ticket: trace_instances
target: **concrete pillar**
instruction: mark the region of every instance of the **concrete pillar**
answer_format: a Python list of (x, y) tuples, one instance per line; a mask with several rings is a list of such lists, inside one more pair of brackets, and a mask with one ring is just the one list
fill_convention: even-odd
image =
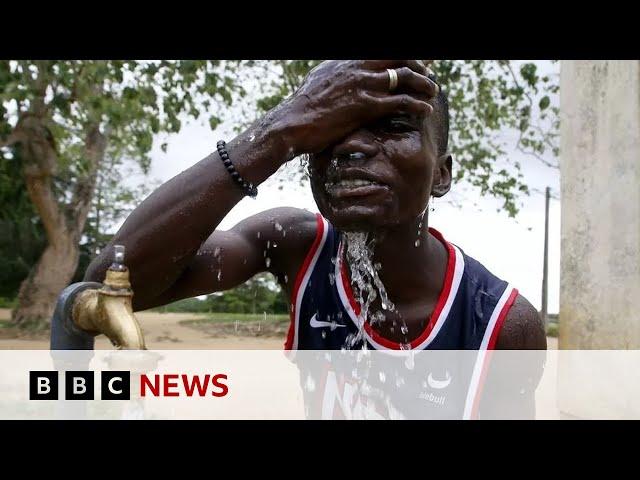
[(640, 61), (562, 61), (560, 81), (561, 187), (561, 257), (559, 349), (640, 349)]

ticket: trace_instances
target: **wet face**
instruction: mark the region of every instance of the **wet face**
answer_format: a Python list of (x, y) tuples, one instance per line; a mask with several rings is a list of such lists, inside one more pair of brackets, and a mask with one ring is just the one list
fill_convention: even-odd
[(449, 190), (451, 177), (451, 161), (449, 156), (438, 156), (434, 126), (431, 119), (394, 115), (353, 132), (337, 144), (311, 157), (309, 167), (313, 194), (321, 214), (340, 230), (347, 231), (351, 230), (368, 231), (397, 226), (414, 221), (427, 207), (430, 195), (441, 197)]

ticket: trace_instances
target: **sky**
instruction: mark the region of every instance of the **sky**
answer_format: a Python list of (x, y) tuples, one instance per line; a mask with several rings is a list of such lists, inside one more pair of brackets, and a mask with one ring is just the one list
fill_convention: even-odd
[[(464, 207), (456, 207), (444, 198), (435, 200), (435, 212), (430, 212), (429, 224), (440, 231), (448, 241), (453, 242), (469, 255), (484, 264), (491, 272), (515, 286), (536, 308), (540, 309), (542, 285), (545, 199), (543, 193), (534, 193), (521, 199), (523, 204), (516, 218), (509, 218), (505, 211), (498, 211), (501, 203), (492, 197), (481, 197), (477, 191), (455, 183), (447, 196)], [(151, 179), (165, 182), (213, 152), (219, 139), (229, 140), (235, 136), (231, 121), (224, 122), (213, 132), (206, 119), (186, 123), (178, 134), (155, 139), (150, 174)], [(549, 221), (549, 257), (548, 310), (552, 313), (559, 312), (560, 226), (559, 170), (548, 167), (538, 160), (510, 148), (507, 153), (512, 159), (521, 161), (525, 183), (533, 190), (541, 192), (549, 185), (556, 198), (551, 199)], [(294, 206), (314, 212), (318, 212), (309, 187), (278, 182), (286, 170), (297, 166), (288, 164), (260, 186), (257, 199), (245, 198), (235, 206), (223, 221), (219, 228), (226, 230), (245, 218), (264, 210), (280, 206)], [(537, 61), (539, 72), (558, 73), (559, 65), (546, 61)], [(163, 140), (169, 144), (166, 153), (159, 148)], [(513, 135), (505, 134), (505, 140), (515, 145)], [(552, 103), (557, 105), (558, 99), (552, 97)]]

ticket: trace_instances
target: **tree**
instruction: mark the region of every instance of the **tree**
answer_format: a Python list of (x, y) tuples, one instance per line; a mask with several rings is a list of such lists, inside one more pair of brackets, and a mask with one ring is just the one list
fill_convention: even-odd
[[(222, 62), (195, 61), (157, 62), (117, 61), (0, 61), (0, 149), (14, 148), (22, 162), (22, 177), (29, 198), (44, 229), (46, 246), (19, 290), (17, 307), (13, 313), (12, 321), (21, 326), (48, 324), (56, 297), (71, 279), (78, 264), (79, 246), (86, 221), (92, 206), (99, 174), (105, 167), (105, 158), (131, 158), (146, 172), (154, 135), (180, 131), (182, 116), (199, 117), (201, 108), (208, 110), (213, 103), (227, 104), (232, 100), (231, 91), (242, 94), (242, 89)], [(212, 128), (221, 120), (214, 115), (209, 115)]]
[(11, 152), (4, 157), (0, 156), (0, 212), (0, 297), (11, 299), (15, 298), (20, 285), (44, 250), (46, 243), (43, 227), (34, 208), (27, 195), (24, 182), (21, 173), (22, 167), (20, 158)]

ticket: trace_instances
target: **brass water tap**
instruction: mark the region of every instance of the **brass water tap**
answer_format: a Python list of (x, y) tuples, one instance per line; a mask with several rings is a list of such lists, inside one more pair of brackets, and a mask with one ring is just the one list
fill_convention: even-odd
[(117, 244), (114, 249), (114, 261), (107, 271), (103, 285), (100, 289), (88, 289), (80, 293), (74, 303), (72, 313), (72, 318), (75, 325), (86, 332), (96, 335), (103, 334), (109, 338), (112, 344), (119, 349), (134, 350), (145, 350), (146, 348), (142, 332), (133, 311), (132, 304), (133, 290), (132, 292), (129, 276), (129, 271), (124, 264), (125, 247)]

